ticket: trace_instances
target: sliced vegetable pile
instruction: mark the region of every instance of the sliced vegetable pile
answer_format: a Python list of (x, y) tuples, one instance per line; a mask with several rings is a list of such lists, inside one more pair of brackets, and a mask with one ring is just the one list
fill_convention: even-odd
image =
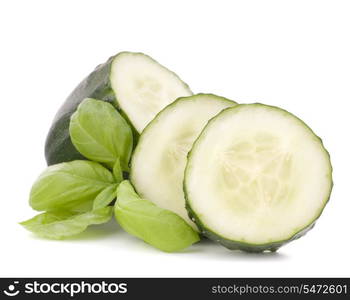
[(303, 235), (313, 227), (328, 201), (332, 188), (332, 169), (329, 155), (318, 136), (302, 121), (283, 109), (262, 104), (242, 104), (211, 94), (192, 94), (188, 86), (175, 74), (148, 56), (141, 53), (121, 52), (98, 67), (77, 86), (57, 113), (48, 135), (45, 148), (46, 159), (49, 166), (38, 178), (31, 189), (29, 203), (33, 209), (42, 212), (33, 218), (21, 223), (24, 227), (42, 237), (52, 239), (63, 239), (82, 233), (89, 225), (107, 223), (113, 216), (126, 232), (163, 251), (170, 252), (179, 251), (199, 241), (203, 235), (229, 248), (252, 252), (275, 251), (283, 245)]

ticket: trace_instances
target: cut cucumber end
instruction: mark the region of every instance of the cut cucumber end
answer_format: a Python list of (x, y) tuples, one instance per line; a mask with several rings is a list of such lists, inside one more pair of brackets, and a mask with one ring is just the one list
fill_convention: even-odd
[(154, 117), (159, 111), (179, 97), (188, 96), (193, 95), (189, 88), (177, 75), (158, 63), (150, 57), (142, 53), (123, 52), (115, 56), (111, 68), (111, 73), (110, 78), (112, 88), (116, 96), (118, 104), (125, 113), (139, 134), (144, 128)]
[(267, 250), (274, 251), (287, 242), (299, 237), (312, 227), (315, 221), (319, 217), (329, 198), (332, 187), (332, 169), (329, 156), (321, 141), (305, 123), (290, 113), (279, 108), (260, 104), (247, 104), (225, 109), (208, 123), (194, 144), (189, 156), (185, 173), (184, 188), (186, 194), (188, 210), (205, 236), (221, 243), (228, 248), (256, 252)]
[[(138, 193), (143, 197), (153, 202), (162, 208), (170, 210), (176, 213), (186, 220), (193, 228), (196, 228), (194, 224), (189, 218), (185, 206), (185, 200), (183, 190), (183, 180), (187, 157), (188, 152), (191, 148), (193, 143), (209, 120), (223, 109), (236, 105), (236, 103), (228, 99), (210, 94), (200, 94), (192, 96), (180, 98), (162, 110), (144, 130), (141, 136), (132, 158), (130, 179)], [(157, 182), (157, 188), (154, 187)]]
[(122, 52), (109, 58), (105, 63), (100, 65), (76, 87), (58, 111), (48, 134), (45, 145), (45, 154), (48, 165), (80, 159), (85, 157), (78, 152), (72, 143), (69, 133), (69, 124), (71, 115), (75, 112), (79, 104), (86, 98), (93, 98), (113, 103), (120, 111), (122, 115), (132, 127), (135, 142), (137, 141), (138, 135), (160, 110), (179, 97), (192, 95), (192, 93), (187, 85), (174, 73), (167, 69), (145, 54), (128, 52)]

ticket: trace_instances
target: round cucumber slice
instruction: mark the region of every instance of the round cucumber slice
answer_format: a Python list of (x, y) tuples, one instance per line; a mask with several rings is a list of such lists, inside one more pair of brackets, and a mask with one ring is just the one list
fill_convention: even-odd
[(142, 53), (122, 52), (115, 57), (112, 64), (110, 78), (112, 88), (116, 96), (118, 104), (138, 132), (141, 133), (144, 128), (154, 117), (159, 111), (179, 97), (190, 96), (192, 93), (188, 86), (174, 73), (163, 66), (150, 57)]
[(194, 141), (199, 135), (208, 120), (227, 107), (233, 106), (237, 103), (224, 98), (209, 94), (200, 94), (189, 97), (180, 98), (162, 110), (144, 130), (141, 135), (132, 159), (130, 179), (139, 195), (153, 202), (157, 205), (165, 209), (171, 210), (179, 215), (195, 228), (194, 223), (189, 219), (188, 214), (185, 208), (185, 200), (183, 190), (183, 177), (186, 164), (187, 154), (191, 147)]
[(274, 251), (284, 244), (301, 236), (311, 229), (327, 203), (332, 189), (332, 169), (329, 155), (321, 141), (306, 124), (290, 113), (279, 108), (260, 104), (245, 104), (226, 109), (213, 118), (203, 130), (190, 151), (185, 172), (184, 186), (187, 207), (192, 217), (204, 235), (222, 244), (228, 248), (256, 252), (267, 250)]

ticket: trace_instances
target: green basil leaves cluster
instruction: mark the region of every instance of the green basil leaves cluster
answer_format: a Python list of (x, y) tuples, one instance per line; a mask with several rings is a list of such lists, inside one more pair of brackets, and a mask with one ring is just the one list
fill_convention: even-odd
[(123, 179), (123, 174), (129, 171), (129, 164), (133, 147), (133, 135), (130, 126), (112, 105), (103, 101), (87, 98), (79, 106), (76, 112), (72, 115), (69, 128), (71, 140), (78, 151), (90, 160), (79, 160), (61, 163), (48, 167), (36, 180), (31, 189), (29, 203), (34, 210), (43, 212), (33, 218), (20, 223), (27, 229), (42, 237), (52, 239), (63, 239), (83, 232), (89, 225), (105, 223), (111, 219), (113, 212), (112, 202), (116, 200), (114, 210), (116, 220), (125, 231), (164, 251), (171, 252), (183, 249), (199, 240), (199, 236), (184, 220), (174, 213), (155, 206), (152, 202), (140, 198), (135, 192), (129, 181)]

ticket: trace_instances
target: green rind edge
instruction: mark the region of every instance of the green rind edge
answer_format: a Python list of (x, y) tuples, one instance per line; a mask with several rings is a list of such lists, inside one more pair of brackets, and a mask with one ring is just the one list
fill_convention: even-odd
[[(324, 146), (321, 138), (317, 136), (309, 126), (302, 120), (291, 113), (281, 108), (275, 106), (271, 106), (259, 103), (255, 103), (251, 104), (241, 104), (231, 107), (225, 109), (211, 119), (204, 128), (199, 136), (193, 144), (192, 148), (187, 155), (187, 162), (183, 184), (184, 193), (186, 202), (186, 209), (191, 220), (195, 222), (202, 235), (218, 243), (231, 250), (239, 250), (247, 252), (257, 253), (267, 251), (275, 252), (282, 246), (305, 235), (310, 230), (314, 227), (317, 220), (321, 215), (324, 209), (329, 201), (333, 186), (332, 174), (333, 170), (330, 158), (330, 154)], [(199, 142), (204, 132), (216, 118), (220, 118), (223, 114), (230, 110), (239, 110), (239, 107), (250, 105), (262, 106), (281, 111), (291, 116), (301, 122), (319, 141), (324, 150), (325, 154), (328, 158), (329, 164), (329, 172), (331, 181), (330, 184), (329, 192), (324, 201), (324, 203), (318, 215), (306, 226), (295, 233), (290, 237), (286, 239), (264, 244), (254, 244), (228, 239), (224, 237), (205, 226), (191, 206), (186, 185), (186, 179), (188, 175), (189, 167), (189, 162), (197, 143)]]

